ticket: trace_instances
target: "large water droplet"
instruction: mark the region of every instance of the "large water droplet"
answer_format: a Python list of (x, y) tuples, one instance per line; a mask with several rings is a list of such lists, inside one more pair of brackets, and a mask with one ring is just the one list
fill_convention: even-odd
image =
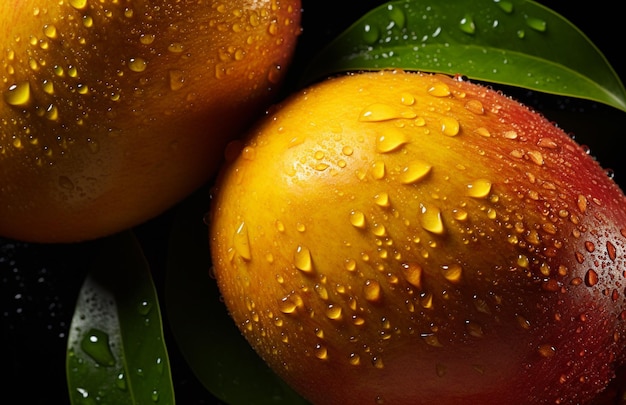
[(81, 341), (81, 349), (98, 364), (102, 366), (111, 366), (115, 365), (115, 359), (112, 353), (109, 343), (109, 335), (101, 330), (93, 328), (87, 332)]
[(495, 0), (495, 3), (499, 5), (499, 6), (505, 13), (509, 14), (513, 12), (514, 8), (514, 7), (513, 3), (507, 0)]
[(599, 277), (596, 271), (592, 269), (589, 269), (585, 275), (585, 284), (590, 287), (594, 286), (598, 283), (599, 279)]
[(424, 229), (432, 233), (437, 234), (443, 234), (445, 230), (442, 218), (440, 209), (434, 206), (432, 206), (421, 204), (420, 209), (420, 214), (421, 224)]
[(147, 61), (142, 58), (131, 58), (128, 63), (128, 66), (131, 71), (140, 73), (141, 72), (145, 71), (147, 67)]
[(488, 197), (491, 191), (491, 187), (492, 185), (490, 181), (485, 179), (478, 179), (468, 184), (467, 185), (467, 195), (474, 198), (484, 198)]
[(359, 117), (359, 121), (368, 122), (378, 122), (385, 121), (402, 117), (401, 113), (394, 107), (387, 104), (380, 103), (376, 103), (369, 106), (362, 111)]
[(4, 94), (4, 98), (7, 103), (12, 106), (19, 107), (26, 106), (30, 102), (31, 98), (31, 89), (29, 81), (24, 81), (10, 86), (8, 90)]
[(460, 130), (460, 126), (459, 121), (452, 117), (443, 117), (440, 121), (441, 126), (441, 130), (444, 135), (451, 136), (455, 136), (459, 134)]
[(539, 32), (545, 32), (547, 28), (547, 22), (543, 20), (538, 18), (532, 17), (528, 17), (526, 20), (526, 24), (531, 28)]
[(451, 92), (448, 85), (442, 82), (435, 82), (432, 86), (428, 88), (427, 92), (429, 92), (427, 93), (436, 97), (445, 97), (450, 96)]
[(462, 268), (460, 265), (456, 264), (451, 264), (453, 265), (446, 265), (442, 266), (442, 273), (445, 278), (449, 281), (454, 283), (458, 283), (461, 279), (462, 275)]
[(377, 151), (382, 153), (386, 153), (394, 151), (398, 149), (408, 142), (408, 140), (404, 132), (396, 128), (386, 128), (385, 130), (381, 131), (379, 135), (376, 140), (376, 147)]
[(369, 24), (366, 24), (363, 29), (363, 39), (366, 43), (371, 45), (377, 42), (380, 36), (380, 32), (378, 28)]
[(72, 7), (79, 10), (86, 8), (88, 1), (89, 0), (70, 0), (69, 2)]
[(296, 268), (306, 273), (309, 273), (313, 271), (313, 266), (312, 257), (310, 252), (308, 248), (302, 246), (298, 246), (294, 255), (294, 264)]
[(366, 221), (364, 213), (360, 211), (354, 210), (350, 212), (350, 223), (354, 226), (361, 229), (365, 228), (366, 224)]
[(392, 23), (399, 29), (403, 29), (406, 23), (406, 16), (404, 12), (401, 8), (392, 5), (388, 5), (387, 9), (388, 11), (388, 15)]
[(422, 271), (422, 267), (415, 263), (403, 263), (402, 266), (402, 272), (404, 277), (408, 283), (417, 288), (421, 290)]
[(474, 34), (476, 30), (476, 27), (472, 16), (468, 14), (466, 14), (460, 21), (459, 26), (462, 31), (468, 34)]
[(342, 308), (338, 305), (333, 304), (329, 304), (326, 310), (326, 315), (329, 319), (336, 320), (340, 320), (342, 317)]
[(363, 290), (364, 296), (367, 301), (372, 302), (379, 302), (382, 297), (382, 291), (380, 283), (374, 280), (367, 280), (364, 285)]
[(403, 168), (400, 181), (405, 184), (412, 184), (417, 182), (423, 179), (431, 172), (432, 166), (426, 162), (422, 161), (414, 161), (404, 168)]

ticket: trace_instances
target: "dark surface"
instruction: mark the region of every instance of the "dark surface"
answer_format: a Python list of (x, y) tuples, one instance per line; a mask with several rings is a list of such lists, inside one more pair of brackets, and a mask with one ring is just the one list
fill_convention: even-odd
[[(63, 405), (68, 402), (65, 381), (65, 347), (74, 304), (83, 276), (86, 264), (94, 251), (95, 243), (86, 243), (71, 245), (36, 245), (0, 239), (0, 360), (6, 376), (2, 378), (0, 403), (55, 404)], [(589, 146), (592, 154), (607, 168), (615, 171), (615, 180), (626, 190), (626, 169), (619, 140), (625, 133), (626, 115), (610, 108), (576, 100), (566, 100), (511, 89), (511, 95), (541, 111), (565, 130), (574, 134), (578, 142)], [(293, 69), (302, 65), (311, 55), (362, 14), (381, 1), (347, 0), (304, 0), (303, 31)], [(626, 68), (621, 49), (624, 39), (622, 17), (607, 0), (588, 4), (561, 1), (542, 2), (569, 19), (591, 38), (605, 54), (622, 77), (626, 77)], [(178, 404), (196, 405), (218, 403), (195, 379), (173, 344), (170, 344), (170, 358)], [(169, 213), (137, 228), (137, 233), (146, 249), (145, 253), (151, 262), (157, 284), (162, 280), (163, 253), (170, 219)], [(601, 127), (591, 127), (591, 123), (603, 123)], [(166, 325), (166, 339), (171, 339)], [(591, 116), (595, 119), (580, 119)]]

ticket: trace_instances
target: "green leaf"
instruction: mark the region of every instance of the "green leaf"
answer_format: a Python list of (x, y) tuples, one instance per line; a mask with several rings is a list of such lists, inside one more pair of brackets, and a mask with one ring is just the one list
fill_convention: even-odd
[(168, 357), (164, 341), (161, 317), (158, 300), (149, 269), (139, 245), (130, 232), (104, 239), (79, 293), (69, 335), (66, 361), (68, 386), (71, 401), (73, 405), (110, 404), (120, 405), (133, 404), (157, 404), (169, 405), (175, 403)]
[(203, 217), (209, 206), (208, 193), (194, 196), (181, 205), (175, 222), (170, 243), (165, 296), (168, 319), (175, 339), (183, 356), (198, 379), (214, 396), (231, 405), (290, 405), (307, 404), (304, 400), (283, 382), (262, 360), (253, 350), (239, 331), (220, 298), (220, 294), (215, 279), (210, 276), (211, 265), (207, 226), (203, 222)]
[(626, 91), (619, 77), (604, 56), (584, 34), (566, 19), (538, 3), (526, 0), (404, 0), (390, 2), (372, 10), (345, 31), (313, 60), (303, 76), (303, 83), (308, 83), (328, 75), (347, 71), (395, 68), (461, 75), (476, 80), (515, 86), (548, 93), (597, 101), (626, 112)]

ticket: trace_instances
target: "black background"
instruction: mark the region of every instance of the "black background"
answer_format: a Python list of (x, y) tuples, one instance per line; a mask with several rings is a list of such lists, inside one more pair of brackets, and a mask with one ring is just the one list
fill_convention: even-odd
[[(95, 244), (91, 242), (69, 245), (46, 245), (28, 244), (0, 238), (0, 366), (5, 375), (0, 381), (0, 403), (50, 404), (61, 405), (68, 403), (65, 381), (65, 352), (67, 335), (75, 300), (82, 281), (84, 266), (94, 252)], [(605, 106), (578, 100), (570, 100), (507, 88), (507, 93), (540, 111), (568, 132), (573, 134), (578, 142), (589, 146), (592, 154), (606, 168), (615, 171), (615, 181), (626, 190), (626, 168), (622, 156), (621, 137), (625, 136), (626, 114)], [(623, 58), (624, 28), (623, 17), (615, 8), (615, 3), (609, 0), (590, 3), (549, 0), (541, 3), (563, 15), (580, 28), (600, 49), (622, 78), (626, 78), (626, 66)], [(303, 31), (292, 68), (297, 71), (319, 49), (363, 14), (383, 1), (347, 0), (303, 0)], [(176, 350), (175, 344), (170, 344), (170, 358), (178, 404), (214, 404), (218, 403), (195, 379)], [(152, 263), (156, 282), (160, 280), (159, 265), (162, 261), (163, 244), (166, 239), (170, 213), (165, 214), (137, 228), (137, 233), (144, 245), (146, 255)], [(170, 335), (166, 326), (166, 340)]]

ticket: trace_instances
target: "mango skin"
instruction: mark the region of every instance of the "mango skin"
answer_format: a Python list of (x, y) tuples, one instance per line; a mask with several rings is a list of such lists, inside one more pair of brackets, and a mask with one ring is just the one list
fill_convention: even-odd
[(300, 31), (300, 0), (230, 1), (199, 0), (194, 2), (153, 0), (103, 2), (88, 0), (53, 1), (13, 0), (0, 3), (1, 50), (0, 57), (0, 236), (35, 242), (72, 242), (94, 239), (133, 227), (164, 212), (215, 176), (222, 160), (224, 146), (248, 127), (274, 101), (292, 58)]
[(604, 389), (626, 357), (626, 197), (594, 159), (557, 126), (516, 101), (490, 89), (453, 77), (394, 71), (344, 75), (324, 81), (292, 96), (269, 112), (242, 143), (231, 144), (226, 164), (214, 189), (209, 229), (214, 273), (227, 308), (245, 337), (270, 366), (300, 393), (314, 404), (488, 404), (587, 403)]

